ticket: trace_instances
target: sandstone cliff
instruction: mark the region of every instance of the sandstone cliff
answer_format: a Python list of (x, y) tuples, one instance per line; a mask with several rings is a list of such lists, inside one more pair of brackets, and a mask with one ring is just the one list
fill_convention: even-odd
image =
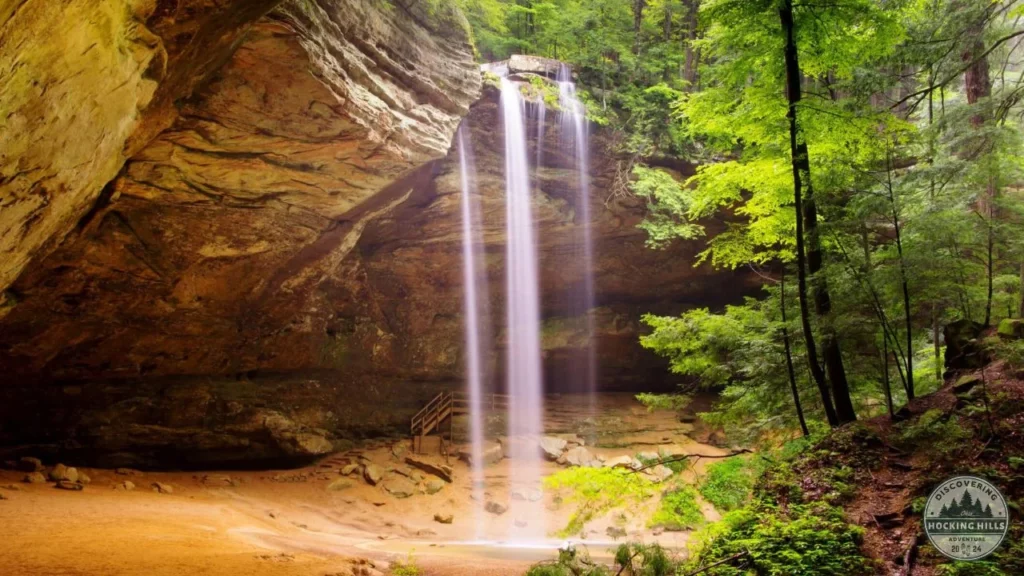
[[(181, 3), (173, 10), (161, 4), (104, 24), (95, 47), (32, 62), (55, 86), (24, 96), (19, 112), (30, 129), (24, 145), (3, 156), (1, 232), (9, 285), (0, 319), (0, 368), (7, 376), (0, 390), (0, 444), (33, 443), (33, 450), (107, 465), (178, 466), (293, 464), (318, 456), (350, 438), (402, 430), (410, 413), (439, 389), (461, 384), (463, 338), (458, 160), (451, 139), (460, 120), (470, 127), (484, 221), (494, 345), (488, 362), (492, 386), (501, 386), (504, 261), (504, 178), (497, 90), (484, 89), (458, 13), (426, 14), (367, 0), (292, 0), (276, 6)], [(597, 330), (600, 381), (605, 388), (636, 389), (672, 383), (660, 361), (637, 345), (639, 313), (729, 302), (751, 288), (745, 277), (691, 266), (697, 245), (681, 243), (664, 252), (644, 248), (643, 204), (628, 195), (612, 194), (617, 165), (607, 134), (596, 132), (591, 148), (597, 306), (591, 313)], [(557, 391), (578, 372), (586, 338), (568, 296), (584, 277), (579, 256), (579, 208), (572, 184), (575, 174), (557, 141), (558, 119), (551, 113), (542, 129), (544, 166), (537, 172), (546, 380)], [(113, 59), (127, 31), (148, 38), (143, 67), (159, 55), (158, 73), (126, 69), (139, 87), (130, 106), (91, 84), (76, 85), (73, 68), (114, 77), (113, 72), (83, 59), (96, 50)], [(85, 113), (44, 108), (58, 86), (67, 92), (60, 105), (93, 101)], [(24, 210), (32, 189), (53, 196), (42, 211)], [(34, 39), (22, 51), (0, 48), (0, 62), (29, 58)], [(3, 34), (17, 34), (25, 11), (6, 16)], [(43, 105), (33, 120), (22, 110)], [(100, 132), (114, 143), (93, 141)]]

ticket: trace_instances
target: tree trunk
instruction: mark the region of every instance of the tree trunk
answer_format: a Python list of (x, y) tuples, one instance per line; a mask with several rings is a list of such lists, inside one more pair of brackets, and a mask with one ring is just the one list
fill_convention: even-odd
[(909, 401), (915, 398), (915, 389), (913, 377), (913, 344), (912, 340), (913, 330), (908, 279), (902, 246), (899, 216), (895, 201), (891, 177), (892, 167), (891, 156), (887, 151), (887, 187), (898, 257), (903, 299), (906, 336), (906, 351), (905, 355), (906, 369), (906, 377), (905, 390)]
[[(788, 109), (786, 116), (790, 122), (790, 149), (793, 167), (794, 199), (797, 210), (797, 255), (804, 335), (807, 340), (808, 358), (815, 381), (822, 387), (826, 385), (814, 352), (814, 340), (807, 312), (807, 272), (813, 277), (814, 309), (822, 328), (821, 341), (821, 352), (835, 403), (835, 424), (843, 424), (857, 419), (850, 396), (850, 386), (846, 379), (846, 370), (843, 366), (843, 356), (835, 329), (830, 326), (831, 302), (826, 281), (821, 275), (821, 244), (818, 235), (818, 217), (811, 180), (811, 162), (797, 116), (797, 108), (801, 100), (800, 64), (797, 58), (797, 45), (794, 37), (793, 0), (783, 0), (779, 13), (785, 38), (785, 72)], [(806, 251), (803, 237), (806, 230)]]
[[(664, 3), (663, 28), (663, 40), (666, 44), (670, 43), (672, 31), (673, 4), (672, 0), (665, 0)], [(670, 81), (672, 76), (672, 70), (667, 61), (663, 73), (664, 81)]]
[(1019, 305), (1017, 317), (1024, 318), (1024, 262), (1022, 262), (1020, 266), (1020, 276), (1021, 292)]
[(686, 83), (686, 91), (691, 92), (696, 90), (697, 82), (697, 68), (699, 60), (699, 53), (694, 46), (694, 42), (697, 38), (699, 0), (684, 0), (686, 11), (686, 23), (687, 29), (684, 50), (685, 55), (683, 73), (683, 79)]
[(785, 271), (783, 270), (780, 282), (780, 303), (782, 322), (782, 332), (788, 375), (792, 394), (800, 426), (804, 437), (809, 436), (809, 430), (806, 423), (800, 400), (795, 376), (795, 372), (793, 364), (786, 309), (785, 294)]
[[(816, 229), (816, 212), (810, 184), (809, 157), (806, 144), (803, 140), (797, 119), (797, 106), (801, 98), (800, 77), (793, 27), (792, 0), (785, 0), (780, 10), (780, 16), (786, 37), (785, 56), (787, 83), (788, 111), (792, 168), (794, 183), (794, 202), (797, 213), (796, 224), (796, 236), (799, 302), (801, 315), (801, 324), (807, 350), (807, 358), (812, 377), (819, 389), (828, 421), (832, 427), (845, 422), (833, 406), (824, 372), (818, 362), (815, 340), (811, 325), (807, 299), (807, 270), (815, 271), (815, 264), (820, 270), (821, 260), (820, 250), (817, 246), (817, 235), (808, 230), (808, 239), (812, 242), (809, 250), (804, 249), (804, 227)], [(824, 341), (825, 362), (830, 370), (835, 370), (834, 354), (838, 351), (836, 339), (826, 334)], [(821, 316), (820, 287), (816, 291), (815, 303)], [(808, 193), (806, 201), (802, 198), (805, 185)], [(827, 306), (827, 290), (824, 302)], [(845, 375), (841, 383), (845, 386)], [(845, 403), (849, 403), (848, 392)], [(842, 367), (840, 358), (839, 366), (840, 372)]]
[(646, 0), (633, 0), (633, 13), (634, 51), (634, 55), (639, 58), (641, 46), (641, 30), (642, 26), (643, 12), (646, 6)]
[[(932, 310), (932, 330), (934, 353), (934, 366), (936, 379), (940, 384), (943, 380), (942, 374), (943, 368), (941, 358), (941, 351), (939, 325), (939, 313), (937, 306), (933, 305)], [(1022, 267), (1022, 273), (1024, 273), (1024, 267)]]
[(891, 384), (889, 366), (888, 339), (883, 336), (882, 365), (883, 386), (886, 397), (887, 410), (891, 418), (894, 414), (893, 403), (891, 391)]

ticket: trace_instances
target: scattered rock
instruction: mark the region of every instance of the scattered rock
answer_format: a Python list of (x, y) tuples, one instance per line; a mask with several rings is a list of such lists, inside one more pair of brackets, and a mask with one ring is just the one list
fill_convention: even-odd
[(365, 464), (363, 471), (363, 476), (365, 481), (369, 484), (375, 486), (381, 481), (383, 474), (379, 467), (373, 464)]
[(424, 484), (426, 493), (429, 495), (435, 494), (441, 491), (445, 485), (443, 481), (437, 478), (433, 478), (428, 480)]
[(514, 525), (517, 527), (523, 528), (527, 527), (528, 524), (526, 520), (521, 518), (518, 518), (514, 520)]
[(433, 517), (434, 521), (443, 524), (453, 524), (454, 515), (451, 513), (435, 513)]
[(3, 486), (3, 488), (8, 490), (15, 491), (20, 491), (21, 487), (16, 484), (10, 484)]
[(566, 463), (572, 466), (589, 466), (595, 460), (592, 454), (584, 447), (580, 446), (569, 450), (564, 455)]
[(240, 480), (231, 477), (227, 475), (219, 474), (207, 474), (200, 477), (200, 481), (204, 486), (219, 487), (227, 487), (225, 486), (235, 487), (241, 484)]
[(115, 490), (130, 491), (135, 490), (135, 484), (129, 480), (125, 480), (125, 481), (117, 483), (113, 486)]
[(23, 482), (33, 484), (39, 484), (47, 482), (46, 477), (40, 472), (31, 472), (24, 477)]
[(660, 464), (645, 470), (644, 474), (648, 475), (654, 482), (661, 482), (667, 479), (673, 475), (672, 469)]
[[(501, 443), (496, 442), (484, 446), (481, 455), (481, 459), (485, 465), (489, 465), (494, 464), (500, 461), (505, 457)], [(459, 452), (459, 458), (468, 464), (473, 465), (472, 451), (464, 451)]]
[(163, 494), (173, 494), (173, 487), (168, 484), (159, 482), (155, 482), (150, 485), (154, 491)]
[(346, 465), (342, 468), (340, 473), (343, 475), (348, 476), (358, 472), (360, 469), (360, 465), (355, 463)]
[(561, 438), (550, 436), (545, 436), (540, 439), (539, 445), (543, 457), (551, 461), (554, 461), (558, 459), (566, 448), (567, 444), (567, 441)]
[(510, 495), (513, 500), (536, 502), (542, 499), (542, 491), (536, 488), (516, 488), (511, 491)]
[(538, 443), (535, 438), (531, 438), (516, 436), (510, 437), (500, 437), (498, 441), (502, 448), (503, 458), (513, 458), (515, 454), (527, 455), (531, 456), (537, 452), (538, 448)]
[(627, 533), (625, 529), (618, 527), (613, 526), (609, 526), (606, 530), (607, 535), (615, 540), (626, 537)]
[(952, 392), (957, 395), (966, 393), (982, 382), (981, 376), (976, 374), (961, 376), (952, 387)]
[(584, 438), (576, 434), (568, 433), (562, 433), (560, 434), (552, 434), (549, 436), (562, 439), (566, 441), (566, 447), (570, 448), (578, 446), (584, 446), (586, 443)]
[(453, 482), (453, 472), (450, 466), (443, 464), (434, 464), (423, 459), (412, 457), (406, 457), (405, 462), (410, 465), (426, 473), (436, 476), (449, 483)]
[(78, 471), (78, 482), (84, 485), (91, 484), (91, 479), (84, 471)]
[(416, 490), (416, 486), (404, 478), (390, 478), (383, 486), (384, 489), (393, 496), (397, 498), (408, 498), (415, 494)]
[(119, 475), (132, 476), (143, 476), (142, 472), (134, 469), (128, 468), (116, 468), (115, 473)]
[(643, 465), (638, 461), (627, 455), (623, 455), (605, 460), (603, 464), (604, 467), (613, 468), (623, 468), (635, 470), (640, 468)]
[(44, 467), (40, 459), (32, 457), (23, 457), (18, 460), (18, 469), (25, 472), (40, 472), (44, 470)]
[(493, 501), (488, 501), (485, 505), (485, 511), (496, 515), (500, 515), (504, 514), (507, 510), (507, 506)]
[(82, 484), (65, 480), (57, 482), (55, 487), (60, 489), (72, 491), (80, 491), (84, 489), (84, 487)]
[(6, 500), (9, 498), (2, 492), (0, 492), (0, 500)]
[(62, 481), (66, 481), (74, 483), (78, 481), (78, 471), (73, 467), (68, 467), (63, 464), (59, 463), (50, 470), (49, 475), (50, 480), (58, 482)]
[(906, 405), (905, 405), (895, 412), (891, 418), (892, 422), (902, 422), (908, 420), (912, 415), (910, 408)]
[(391, 452), (394, 457), (399, 460), (404, 456), (408, 449), (407, 445), (404, 443), (399, 443), (391, 446)]
[(347, 489), (353, 486), (353, 484), (350, 480), (344, 479), (337, 479), (327, 485), (327, 490), (332, 491), (342, 491)]

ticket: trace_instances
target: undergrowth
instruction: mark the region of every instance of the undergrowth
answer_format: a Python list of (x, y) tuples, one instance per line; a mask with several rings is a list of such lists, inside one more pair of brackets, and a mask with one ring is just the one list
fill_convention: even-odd
[(658, 509), (650, 521), (650, 526), (659, 526), (667, 530), (676, 531), (691, 529), (703, 523), (704, 517), (699, 506), (697, 490), (688, 485), (681, 485), (669, 489), (664, 492)]
[(738, 457), (732, 457), (709, 465), (705, 475), (699, 485), (699, 490), (702, 497), (713, 505), (719, 510), (725, 512), (739, 508), (746, 502), (753, 488), (756, 472), (751, 460)]

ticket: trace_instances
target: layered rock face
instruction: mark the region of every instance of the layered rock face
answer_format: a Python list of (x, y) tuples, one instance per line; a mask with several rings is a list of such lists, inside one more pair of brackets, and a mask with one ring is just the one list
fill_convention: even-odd
[[(279, 4), (180, 2), (174, 7), (120, 3), (34, 10), (31, 0), (3, 17), (0, 62), (25, 84), (4, 91), (3, 106), (13, 120), (3, 127), (2, 234), (4, 304), (0, 332), (0, 366), (9, 371), (2, 389), (12, 416), (1, 425), (5, 442), (77, 438), (68, 448), (96, 453), (145, 452), (141, 462), (165, 459), (164, 453), (194, 450), (199, 458), (253, 460), (323, 452), (331, 446), (308, 436), (333, 415), (321, 396), (307, 404), (320, 410), (298, 425), (245, 392), (246, 384), (172, 383), (150, 377), (158, 375), (235, 375), (248, 370), (284, 370), (333, 365), (332, 351), (320, 349), (328, 317), (319, 288), (354, 245), (369, 218), (404, 198), (446, 152), (457, 125), (479, 93), (480, 77), (459, 13), (425, 14), (401, 5), (357, 0), (322, 0)], [(300, 381), (283, 392), (273, 385), (260, 387), (279, 407), (290, 398), (309, 397)], [(68, 19), (69, 37), (54, 37), (42, 29), (48, 15)], [(99, 378), (119, 379), (113, 384), (76, 384)], [(371, 417), (347, 418), (373, 430)], [(45, 383), (75, 381), (71, 387), (48, 387)], [(368, 392), (366, 404), (380, 400)]]
[[(504, 165), (497, 90), (482, 88), (459, 14), (422, 14), (396, 1), (389, 6), (366, 0), (291, 0), (278, 6), (196, 2), (115, 11), (123, 20), (96, 17), (95, 47), (35, 62), (54, 86), (24, 96), (18, 109), (36, 135), (2, 158), (0, 229), (8, 283), (0, 327), (0, 369), (7, 375), (0, 389), (0, 444), (32, 444), (34, 453), (59, 452), (67, 461), (144, 467), (294, 464), (316, 457), (352, 437), (401, 430), (411, 413), (440, 389), (461, 384), (463, 340), (458, 159), (451, 147), (453, 133), (464, 116), (470, 127), (484, 217), (494, 347), (490, 362), (493, 387), (501, 386), (504, 266)], [(649, 387), (667, 381), (663, 363), (637, 346), (639, 314), (728, 302), (751, 288), (748, 279), (692, 266), (696, 243), (656, 252), (644, 247), (643, 204), (628, 195), (612, 194), (617, 162), (600, 134), (591, 147), (597, 305), (594, 311), (602, 384), (607, 388)], [(577, 370), (587, 337), (579, 318), (570, 317), (569, 295), (582, 280), (574, 173), (557, 140), (557, 116), (548, 114), (536, 209), (542, 274), (545, 362), (549, 387), (556, 389)], [(73, 84), (75, 65), (120, 85), (129, 77), (135, 100), (110, 97), (103, 86)], [(122, 51), (129, 31), (149, 40), (128, 66)], [(59, 104), (89, 111), (39, 109), (34, 119), (22, 111), (49, 103), (58, 86), (66, 92)], [(3, 34), (13, 34), (24, 11), (4, 15)], [(29, 199), (42, 190), (49, 196), (35, 212)], [(111, 58), (123, 65), (121, 77), (111, 73)], [(79, 60), (98, 50), (101, 64)], [(0, 61), (8, 61), (7, 44), (0, 43)]]

